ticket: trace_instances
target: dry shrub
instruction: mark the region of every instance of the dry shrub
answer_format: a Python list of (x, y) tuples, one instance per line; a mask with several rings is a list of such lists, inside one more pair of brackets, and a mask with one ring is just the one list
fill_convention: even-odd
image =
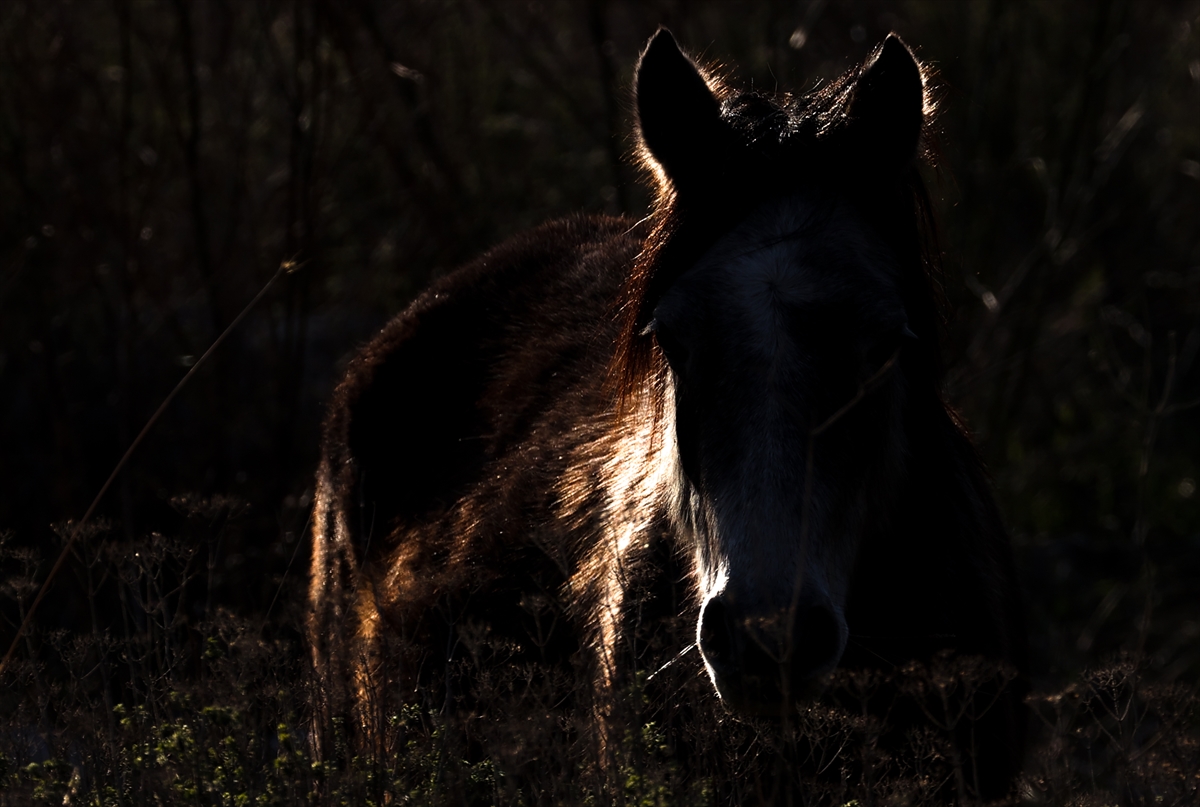
[(1200, 705), (1195, 688), (1178, 684), (1155, 684), (1133, 657), (1126, 656), (1085, 673), (1069, 685), (1055, 692), (1034, 694), (1029, 700), (1039, 724), (1038, 741), (1025, 772), (1024, 791), (1030, 803), (1052, 805), (1085, 805), (1107, 803), (1142, 805), (1195, 803), (1200, 794)]
[[(491, 641), (486, 632), (463, 629), (463, 650), (440, 684), (415, 693), (391, 689), (356, 724), (341, 717), (315, 727), (311, 705), (329, 693), (315, 691), (301, 635), (303, 593), (299, 584), (286, 589), (272, 623), (207, 606), (206, 568), (195, 542), (152, 534), (130, 543), (79, 544), (97, 595), (97, 608), (118, 607), (121, 614), (89, 631), (40, 630), (29, 636), (0, 688), (0, 804), (570, 804), (689, 805), (727, 804), (870, 805), (974, 804), (971, 747), (960, 739), (990, 700), (973, 696), (1015, 685), (1012, 672), (979, 659), (947, 655), (892, 671), (840, 671), (821, 700), (802, 706), (784, 723), (733, 718), (720, 706), (695, 652), (675, 653), (671, 630), (647, 631), (634, 673), (619, 686), (610, 703), (606, 749), (597, 742), (590, 673), (515, 660), (514, 649)], [(1123, 657), (1028, 698), (1034, 718), (1031, 749), (1015, 803), (1045, 805), (1188, 804), (1200, 796), (1200, 702), (1193, 687), (1159, 683), (1132, 657)], [(28, 551), (2, 543), (5, 599), (27, 600), (38, 564)], [(231, 511), (223, 503), (191, 503), (192, 517), (208, 524)], [(320, 759), (313, 752), (314, 729), (326, 737)]]

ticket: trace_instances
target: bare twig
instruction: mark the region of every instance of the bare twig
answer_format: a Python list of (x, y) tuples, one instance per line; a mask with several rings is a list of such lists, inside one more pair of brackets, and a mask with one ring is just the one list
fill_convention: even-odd
[(300, 267), (293, 261), (289, 260), (281, 263), (278, 269), (257, 294), (225, 329), (166, 397), (139, 433), (115, 467), (78, 524), (74, 528), (67, 542), (27, 611), (8, 650), (0, 663), (0, 674), (5, 670), (19, 643), (55, 577), (71, 552), (84, 527), (90, 519), (99, 503), (149, 432), (179, 393), (201, 367), (265, 295), (272, 286), (282, 275), (290, 273)]

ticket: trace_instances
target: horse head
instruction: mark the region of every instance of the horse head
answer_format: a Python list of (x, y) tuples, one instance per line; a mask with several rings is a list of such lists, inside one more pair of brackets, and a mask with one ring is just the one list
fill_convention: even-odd
[(841, 658), (848, 642), (847, 601), (863, 535), (886, 520), (905, 478), (909, 446), (905, 425), (907, 401), (936, 371), (936, 318), (929, 305), (919, 231), (911, 190), (925, 114), (923, 70), (905, 45), (892, 35), (858, 68), (817, 92), (799, 99), (730, 93), (682, 53), (664, 29), (647, 45), (636, 76), (636, 100), (643, 154), (660, 187), (656, 229), (633, 279), (640, 295), (631, 327), (657, 361), (661, 411), (672, 419), (678, 458), (676, 517), (689, 537), (701, 602), (697, 642), (713, 684), (727, 705), (745, 713), (773, 713), (816, 690)]

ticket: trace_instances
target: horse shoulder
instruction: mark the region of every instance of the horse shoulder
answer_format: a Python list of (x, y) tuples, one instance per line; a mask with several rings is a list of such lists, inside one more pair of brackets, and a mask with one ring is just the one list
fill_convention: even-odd
[[(489, 586), (507, 587), (513, 597), (570, 575), (570, 550), (552, 516), (555, 483), (582, 442), (594, 437), (597, 410), (606, 405), (602, 386), (614, 339), (612, 321), (617, 290), (645, 235), (628, 220), (580, 216), (547, 224), (511, 239), (438, 281), (392, 321), (356, 355), (335, 393), (325, 429), (318, 515), (325, 497), (326, 524), (317, 523), (313, 600), (321, 600), (317, 580), (355, 573), (372, 603), (356, 606), (410, 626), (449, 594), (485, 600)], [(329, 548), (338, 546), (341, 520), (340, 561)]]

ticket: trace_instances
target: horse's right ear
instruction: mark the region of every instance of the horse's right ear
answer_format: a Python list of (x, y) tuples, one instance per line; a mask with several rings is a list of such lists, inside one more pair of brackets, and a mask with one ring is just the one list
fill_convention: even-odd
[(669, 30), (661, 27), (648, 44), (638, 63), (635, 82), (636, 104), (640, 137), (646, 151), (676, 184), (688, 184), (688, 177), (698, 177), (705, 162), (719, 143), (723, 129), (718, 101), (697, 67), (681, 50)]

